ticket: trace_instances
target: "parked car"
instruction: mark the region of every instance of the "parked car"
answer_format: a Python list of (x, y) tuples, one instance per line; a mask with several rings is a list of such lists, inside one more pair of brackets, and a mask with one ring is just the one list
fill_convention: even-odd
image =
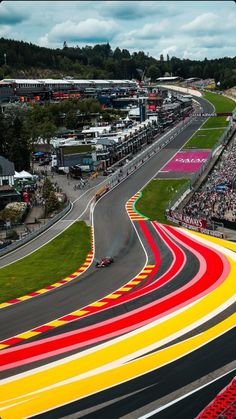
[(114, 262), (114, 259), (111, 257), (107, 257), (103, 258), (99, 261), (97, 262), (95, 266), (98, 268), (102, 268), (107, 267), (112, 263)]

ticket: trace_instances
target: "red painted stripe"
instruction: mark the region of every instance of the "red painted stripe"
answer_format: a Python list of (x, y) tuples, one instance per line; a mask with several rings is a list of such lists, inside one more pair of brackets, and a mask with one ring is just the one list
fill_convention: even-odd
[(62, 316), (59, 320), (70, 322), (76, 320), (78, 320), (78, 316), (74, 316), (73, 314), (69, 315), (71, 314), (67, 315), (63, 317)]
[(14, 304), (19, 302), (22, 300), (17, 299), (14, 299), (7, 301), (7, 303), (12, 304)]
[(14, 345), (18, 343), (23, 341), (23, 339), (22, 338), (12, 337), (14, 338), (6, 339), (4, 342), (5, 345), (10, 345), (8, 346)]
[(31, 331), (35, 332), (39, 332), (42, 333), (50, 330), (54, 328), (53, 326), (42, 325), (42, 326), (36, 328)]
[(133, 311), (97, 324), (83, 329), (28, 344), (18, 347), (0, 351), (0, 363), (2, 366), (0, 370), (11, 368), (18, 365), (22, 365), (37, 359), (41, 359), (94, 343), (122, 334), (153, 321), (198, 298), (216, 283), (222, 282), (227, 275), (230, 269), (229, 263), (225, 257), (205, 246), (177, 233), (185, 243), (192, 247), (206, 258), (206, 262), (207, 270), (202, 274), (197, 274), (198, 280), (194, 278), (190, 283), (188, 288), (181, 289), (161, 299)]

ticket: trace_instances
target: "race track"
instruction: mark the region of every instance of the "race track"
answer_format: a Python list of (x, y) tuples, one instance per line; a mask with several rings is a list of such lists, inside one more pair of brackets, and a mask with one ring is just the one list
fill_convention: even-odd
[[(116, 262), (106, 269), (96, 269), (93, 264), (81, 275), (61, 287), (31, 299), (0, 309), (0, 356), (1, 396), (0, 411), (2, 419), (34, 417), (58, 418), (75, 413), (74, 418), (124, 417), (135, 418), (150, 415), (162, 418), (177, 417), (180, 408), (186, 419), (194, 418), (203, 407), (202, 402), (214, 396), (217, 386), (212, 385), (201, 391), (202, 399), (197, 404), (199, 381), (210, 382), (209, 373), (219, 378), (222, 371), (230, 375), (235, 368), (235, 352), (233, 348), (235, 318), (234, 295), (234, 283), (236, 275), (236, 244), (205, 236), (185, 230), (149, 221), (145, 217), (133, 215), (133, 197), (163, 166), (187, 140), (203, 121), (195, 120), (186, 130), (181, 133), (158, 154), (154, 156), (123, 182), (104, 196), (96, 205), (94, 212), (95, 257), (113, 256)], [(47, 234), (2, 260), (2, 266), (35, 249), (63, 228), (60, 223)], [(84, 200), (82, 208), (76, 204), (68, 218), (77, 217), (86, 207), (88, 201)], [(195, 387), (196, 392), (178, 401), (178, 397), (185, 395)], [(210, 111), (210, 105), (204, 103), (206, 112)]]

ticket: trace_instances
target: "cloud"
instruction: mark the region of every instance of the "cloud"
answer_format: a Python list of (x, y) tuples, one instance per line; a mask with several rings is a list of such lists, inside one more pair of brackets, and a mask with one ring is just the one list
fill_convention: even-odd
[(14, 8), (7, 4), (1, 3), (0, 6), (0, 14), (1, 24), (4, 25), (15, 25), (21, 23), (26, 20), (28, 19), (28, 13), (22, 12), (24, 11), (14, 9)]
[(113, 38), (119, 30), (119, 26), (115, 21), (111, 20), (100, 20), (92, 18), (89, 18), (85, 20), (78, 23), (76, 23), (70, 20), (62, 23), (56, 24), (47, 36), (48, 41), (60, 41), (60, 42), (64, 40), (74, 42), (89, 42), (93, 43), (106, 42)]
[(216, 14), (212, 13), (205, 13), (203, 14), (198, 16), (193, 20), (183, 25), (182, 25), (181, 29), (186, 32), (190, 32), (194, 31), (199, 32), (206, 32), (210, 30), (212, 30), (216, 31), (217, 29), (218, 17)]
[(71, 46), (79, 45), (83, 46), (109, 42), (114, 50), (117, 47), (128, 49), (131, 53), (135, 51), (143, 51), (159, 59), (161, 53), (182, 58), (200, 59), (227, 56), (235, 56), (234, 34), (235, 30), (235, 3), (226, 1), (222, 10), (222, 2), (216, 1), (201, 2), (197, 1), (126, 1), (66, 1), (13, 1), (0, 3), (0, 36), (31, 42), (50, 48), (61, 48), (64, 40)]
[(7, 37), (11, 35), (11, 27), (7, 25), (1, 25), (0, 30), (0, 37)]
[(136, 30), (128, 32), (128, 36), (137, 38), (138, 39), (154, 39), (157, 37), (159, 37), (169, 29), (169, 23), (166, 19), (157, 23), (146, 23), (143, 27), (143, 28)]

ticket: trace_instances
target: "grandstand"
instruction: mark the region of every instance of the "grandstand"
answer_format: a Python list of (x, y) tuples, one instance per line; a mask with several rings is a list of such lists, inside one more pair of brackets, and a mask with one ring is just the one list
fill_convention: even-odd
[(3, 79), (0, 83), (0, 102), (8, 101), (15, 98), (17, 99), (21, 97), (32, 97), (36, 96), (47, 100), (53, 92), (76, 93), (84, 92), (89, 89), (114, 89), (118, 88), (133, 89), (137, 89), (138, 83), (133, 80), (78, 80), (65, 78), (67, 79)]

